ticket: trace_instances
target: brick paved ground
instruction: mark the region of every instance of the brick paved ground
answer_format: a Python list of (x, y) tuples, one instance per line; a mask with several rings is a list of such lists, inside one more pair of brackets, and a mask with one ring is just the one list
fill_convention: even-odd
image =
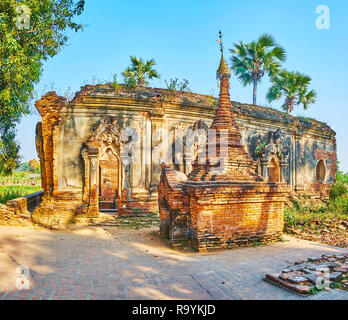
[[(302, 297), (262, 281), (265, 273), (278, 272), (290, 262), (312, 256), (319, 256), (326, 252), (337, 252), (341, 249), (292, 238), (288, 241), (267, 246), (232, 250), (206, 254), (198, 254), (190, 252), (180, 252), (170, 249), (153, 234), (154, 229), (130, 230), (120, 230), (112, 227), (106, 231), (99, 228), (83, 229), (68, 233), (61, 233), (13, 227), (0, 227), (0, 299), (214, 299), (348, 299), (348, 292), (334, 290), (309, 297)], [(30, 267), (33, 287), (29, 290), (16, 290), (14, 286), (16, 275), (15, 270), (18, 265), (24, 265)]]

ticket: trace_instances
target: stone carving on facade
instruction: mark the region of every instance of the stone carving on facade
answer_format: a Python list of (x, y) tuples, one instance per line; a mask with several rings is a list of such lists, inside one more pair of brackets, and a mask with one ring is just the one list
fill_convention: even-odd
[(188, 174), (192, 171), (192, 164), (194, 160), (205, 145), (208, 135), (208, 125), (202, 120), (198, 120), (190, 127), (186, 133), (184, 144), (184, 163), (185, 173)]
[(163, 97), (160, 95), (156, 95), (156, 105), (153, 110), (150, 111), (151, 118), (152, 117), (159, 118), (163, 118), (165, 113), (163, 106)]
[(286, 173), (289, 161), (288, 162), (291, 148), (291, 141), (285, 137), (279, 128), (275, 131), (270, 131), (264, 135), (259, 134), (253, 136), (249, 136), (248, 142), (250, 154), (254, 160), (258, 162), (259, 166), (260, 174), (265, 178), (269, 178), (268, 173), (268, 167), (273, 159), (276, 161), (279, 166), (281, 171), (280, 180), (285, 182), (286, 178)]

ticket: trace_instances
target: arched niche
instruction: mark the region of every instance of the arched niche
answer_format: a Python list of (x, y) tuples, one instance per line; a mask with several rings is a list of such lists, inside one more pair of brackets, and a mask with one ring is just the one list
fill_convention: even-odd
[(268, 166), (268, 181), (271, 182), (281, 182), (281, 173), (280, 166), (274, 156), (269, 163)]
[(322, 183), (324, 183), (326, 174), (326, 168), (324, 160), (319, 160), (316, 166), (316, 181)]

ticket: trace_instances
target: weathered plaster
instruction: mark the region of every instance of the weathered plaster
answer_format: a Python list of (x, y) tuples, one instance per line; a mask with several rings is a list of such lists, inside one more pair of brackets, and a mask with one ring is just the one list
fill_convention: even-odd
[[(43, 186), (46, 197), (50, 196), (57, 200), (73, 199), (80, 203), (86, 200), (84, 196), (84, 189), (86, 185), (86, 169), (82, 154), (83, 146), (93, 134), (104, 117), (114, 118), (121, 131), (127, 128), (134, 130), (138, 138), (136, 142), (128, 141), (128, 149), (134, 153), (134, 162), (130, 165), (123, 165), (121, 169), (124, 178), (122, 182), (122, 198), (133, 205), (139, 202), (142, 209), (156, 208), (157, 192), (161, 171), (160, 162), (165, 160), (172, 168), (189, 174), (192, 165), (187, 159), (195, 157), (205, 141), (203, 131), (210, 126), (216, 107), (216, 98), (190, 93), (173, 92), (163, 89), (139, 88), (130, 90), (124, 89), (116, 91), (111, 85), (84, 86), (69, 104), (53, 93), (49, 93), (36, 103), (42, 117), (42, 124), (38, 124), (36, 144), (41, 162)], [(280, 158), (278, 162), (282, 165), (282, 179), (290, 185), (293, 190), (309, 190), (316, 181), (316, 166), (319, 158), (324, 157), (328, 172), (325, 183), (329, 184), (333, 183), (336, 169), (336, 152), (335, 133), (325, 124), (309, 119), (300, 119), (272, 109), (232, 102), (232, 106), (237, 122), (240, 127), (241, 142), (247, 145), (246, 150), (257, 163), (259, 173), (266, 177), (269, 157), (258, 157), (254, 154), (257, 137), (268, 137), (279, 129), (281, 133), (280, 143), (268, 142), (267, 148)], [(187, 135), (189, 130), (197, 131), (197, 138), (194, 143), (194, 154), (190, 156), (186, 144), (180, 142), (180, 136)], [(176, 158), (181, 158), (183, 163), (173, 163), (174, 156), (170, 156), (173, 149), (176, 153)], [(179, 150), (175, 150), (175, 144), (178, 140), (177, 146)], [(282, 152), (288, 148), (288, 154)], [(97, 194), (99, 186), (95, 186)]]

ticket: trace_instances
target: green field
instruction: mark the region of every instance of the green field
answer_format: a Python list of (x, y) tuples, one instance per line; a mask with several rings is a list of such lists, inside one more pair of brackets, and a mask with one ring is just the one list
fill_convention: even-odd
[(43, 190), (41, 186), (25, 186), (15, 185), (13, 186), (0, 186), (0, 203), (4, 205), (7, 201), (27, 195)]
[(40, 174), (35, 174), (28, 172), (14, 171), (11, 175), (7, 176), (4, 176), (0, 175), (0, 185), (13, 186), (11, 185), (26, 186), (30, 186), (35, 185), (37, 186), (41, 184), (41, 178)]

